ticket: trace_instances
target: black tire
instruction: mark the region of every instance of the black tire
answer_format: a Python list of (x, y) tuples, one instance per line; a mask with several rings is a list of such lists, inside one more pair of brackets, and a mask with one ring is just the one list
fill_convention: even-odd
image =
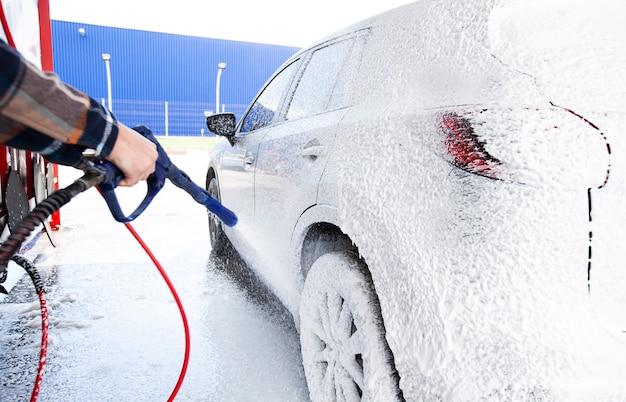
[[(211, 249), (212, 247), (212, 252), (218, 255), (224, 255), (226, 252), (228, 241), (223, 228), (223, 224), (215, 215), (208, 211), (208, 221)], [(207, 176), (206, 188), (211, 197), (221, 202), (219, 187), (219, 185), (216, 178), (212, 176)]]
[(392, 401), (403, 399), (399, 386), (399, 378), (393, 362), (393, 357), (385, 338), (385, 332), (378, 299), (368, 270), (365, 264), (351, 252), (332, 252), (322, 256), (313, 263), (305, 282), (300, 304), (300, 334), (303, 363), (312, 401), (341, 401), (345, 400)]

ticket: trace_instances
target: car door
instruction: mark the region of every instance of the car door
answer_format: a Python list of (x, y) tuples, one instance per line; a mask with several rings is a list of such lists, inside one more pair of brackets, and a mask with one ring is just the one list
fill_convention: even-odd
[(222, 202), (237, 214), (239, 221), (242, 225), (251, 225), (254, 219), (254, 179), (257, 155), (260, 143), (267, 133), (269, 128), (275, 123), (279, 115), (279, 108), (300, 62), (299, 58), (284, 68), (272, 78), (259, 94), (247, 111), (238, 126), (232, 145), (224, 150), (220, 158), (220, 174), (219, 178)]
[(343, 87), (338, 84), (352, 58), (357, 36), (353, 34), (312, 50), (296, 80), (291, 97), (284, 110), (285, 120), (268, 131), (259, 147), (255, 180), (255, 225), (258, 231), (257, 241), (264, 244), (263, 249), (273, 250), (273, 262), (266, 267), (279, 272), (269, 274), (274, 278), (285, 273), (284, 267), (287, 263), (291, 237), (295, 223), (304, 210), (316, 203), (318, 185), (327, 162), (328, 150), (333, 147), (337, 126), (347, 111), (345, 103), (337, 100), (343, 96), (333, 96), (338, 87)]

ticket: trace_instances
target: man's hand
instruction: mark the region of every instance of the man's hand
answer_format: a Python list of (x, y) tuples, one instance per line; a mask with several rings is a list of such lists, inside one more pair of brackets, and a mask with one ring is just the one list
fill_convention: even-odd
[(125, 177), (119, 182), (118, 186), (132, 186), (136, 184), (140, 181), (145, 180), (155, 171), (155, 165), (158, 155), (155, 144), (138, 133), (123, 124), (119, 123), (119, 131), (117, 140), (110, 154), (106, 159), (113, 163), (117, 168), (121, 170)]

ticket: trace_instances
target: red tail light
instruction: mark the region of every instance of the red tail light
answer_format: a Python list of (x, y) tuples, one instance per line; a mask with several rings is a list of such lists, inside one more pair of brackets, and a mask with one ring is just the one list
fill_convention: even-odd
[(444, 143), (447, 149), (448, 154), (451, 158), (451, 163), (462, 169), (472, 173), (492, 178), (497, 178), (497, 168), (500, 164), (499, 160), (491, 156), (485, 149), (484, 143), (479, 140), (468, 120), (454, 113), (448, 113), (443, 115), (442, 121), (440, 126), (444, 135)]

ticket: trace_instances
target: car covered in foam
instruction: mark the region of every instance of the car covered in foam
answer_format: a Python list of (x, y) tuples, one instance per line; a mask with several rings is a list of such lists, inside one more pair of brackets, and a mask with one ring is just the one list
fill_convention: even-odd
[(334, 33), (295, 54), (269, 79), (238, 123), (232, 113), (208, 116), (209, 130), (226, 138), (213, 149), (207, 173), (207, 190), (240, 216), (238, 225), (231, 229), (209, 216), (213, 252), (233, 247), (292, 313), (300, 332), (304, 368), (312, 400), (563, 400), (626, 397), (623, 378), (626, 367), (626, 274), (623, 241), (626, 237), (624, 127), (626, 123), (626, 49), (623, 45), (626, 6), (620, 1), (581, 2), (494, 0), (472, 1), (424, 0), (378, 15)]

